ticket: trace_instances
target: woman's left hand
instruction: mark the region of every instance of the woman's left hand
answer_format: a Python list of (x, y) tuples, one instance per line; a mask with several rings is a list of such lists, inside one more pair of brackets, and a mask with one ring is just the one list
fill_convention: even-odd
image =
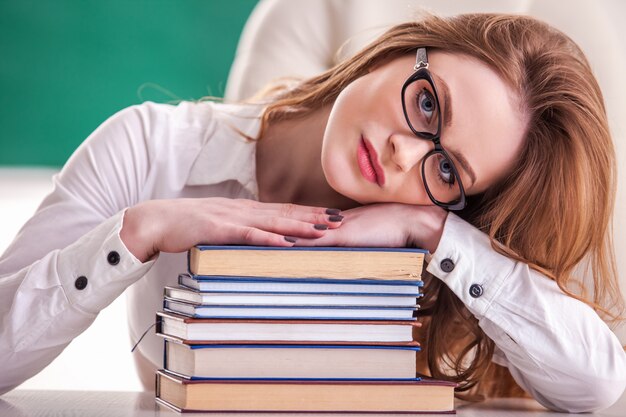
[(359, 207), (341, 212), (344, 217), (341, 228), (330, 230), (322, 237), (315, 239), (298, 239), (295, 246), (318, 246), (389, 247), (420, 247), (434, 254), (439, 242), (448, 212), (436, 206), (421, 206), (396, 203), (378, 203)]

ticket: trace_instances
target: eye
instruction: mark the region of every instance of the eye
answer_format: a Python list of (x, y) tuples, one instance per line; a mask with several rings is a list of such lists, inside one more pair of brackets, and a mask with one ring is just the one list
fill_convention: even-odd
[(430, 91), (425, 88), (418, 93), (417, 97), (418, 107), (419, 111), (423, 114), (427, 122), (430, 123), (436, 111), (436, 102), (434, 97)]
[(445, 184), (451, 187), (455, 184), (455, 177), (453, 173), (451, 162), (446, 158), (442, 155), (438, 155), (438, 164), (437, 175), (440, 181)]

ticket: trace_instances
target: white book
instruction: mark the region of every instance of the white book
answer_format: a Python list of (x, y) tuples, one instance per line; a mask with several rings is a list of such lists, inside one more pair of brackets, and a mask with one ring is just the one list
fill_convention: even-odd
[(277, 343), (286, 342), (300, 343), (306, 342), (345, 343), (365, 343), (369, 344), (388, 343), (404, 343), (413, 341), (413, 329), (421, 324), (416, 321), (382, 321), (371, 320), (367, 321), (311, 320), (272, 320), (250, 319), (245, 320), (235, 319), (203, 319), (191, 318), (166, 312), (158, 312), (159, 327), (157, 332), (165, 335), (169, 335), (191, 343), (200, 343), (220, 341), (226, 343), (238, 343), (244, 341), (267, 342)]
[(164, 362), (164, 369), (190, 379), (371, 379), (416, 379), (416, 352), (421, 349), (416, 346), (312, 345), (256, 345), (252, 344), (236, 345), (210, 344), (197, 346), (166, 340)]

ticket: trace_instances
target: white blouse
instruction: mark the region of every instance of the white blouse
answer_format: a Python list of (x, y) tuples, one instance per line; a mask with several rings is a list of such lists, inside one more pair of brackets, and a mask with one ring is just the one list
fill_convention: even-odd
[[(155, 313), (162, 308), (163, 286), (176, 284), (178, 272), (186, 270), (186, 255), (161, 253), (157, 259), (142, 264), (127, 250), (119, 236), (125, 209), (147, 199), (217, 197), (259, 199), (255, 172), (255, 143), (244, 140), (236, 129), (254, 137), (259, 128), (259, 107), (183, 102), (176, 106), (149, 102), (122, 110), (106, 121), (79, 147), (53, 181), (55, 186), (0, 259), (0, 394), (9, 391), (44, 368), (116, 298), (127, 290), (130, 337), (134, 342), (155, 320)], [(497, 346), (493, 361), (508, 368), (517, 382), (547, 408), (577, 412), (607, 408), (620, 397), (626, 386), (626, 355), (616, 336), (589, 306), (562, 293), (554, 282), (524, 265), (492, 251), (487, 235), (450, 213), (438, 248), (427, 270), (447, 284), (477, 318), (481, 327)], [(152, 380), (154, 370), (162, 366), (163, 340), (150, 332), (138, 347), (142, 381)]]

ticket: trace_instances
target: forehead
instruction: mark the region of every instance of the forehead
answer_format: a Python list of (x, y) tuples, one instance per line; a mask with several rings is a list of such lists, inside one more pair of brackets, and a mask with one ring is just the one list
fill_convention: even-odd
[(476, 173), (477, 183), (471, 188), (472, 193), (483, 191), (506, 174), (512, 166), (521, 148), (526, 122), (516, 93), (501, 78), (496, 72), (480, 61), (464, 55), (433, 51), (429, 55), (430, 69), (439, 92), (440, 100), (444, 101), (442, 91), (444, 82), (449, 92), (453, 115), (450, 125), (444, 120), (441, 136), (441, 142), (444, 148), (452, 149), (462, 153)]

